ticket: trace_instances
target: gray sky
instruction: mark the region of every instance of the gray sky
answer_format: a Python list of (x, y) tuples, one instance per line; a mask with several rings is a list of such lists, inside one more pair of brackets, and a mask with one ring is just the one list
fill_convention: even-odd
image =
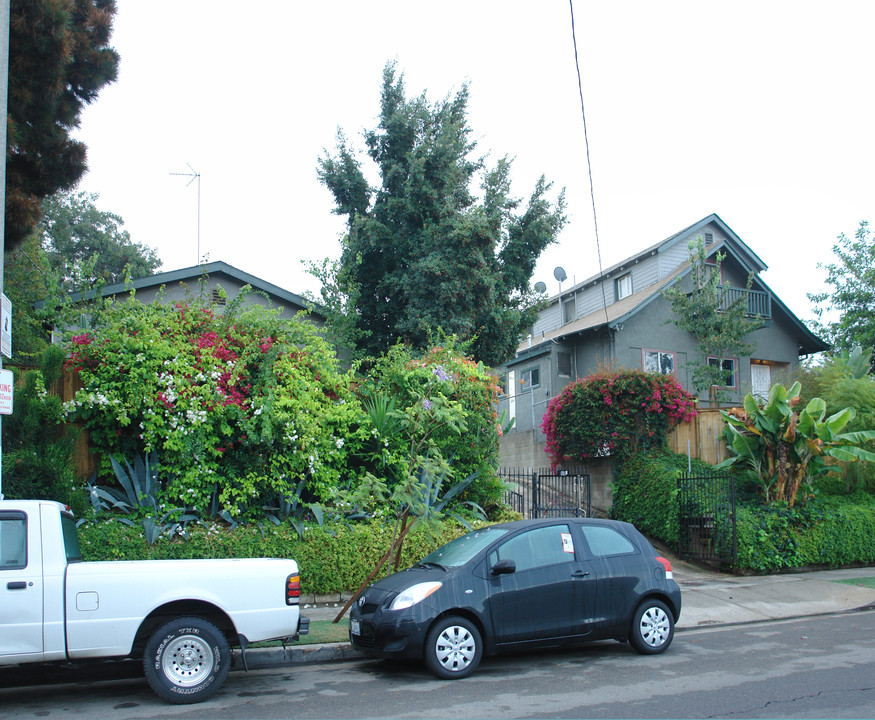
[[(170, 173), (200, 172), (200, 252), (298, 293), (319, 288), (299, 261), (339, 256), (343, 220), (332, 214), (332, 196), (317, 182), (316, 163), (324, 148), (333, 150), (338, 126), (362, 150), (361, 131), (376, 124), (382, 67), (395, 59), (411, 96), (425, 91), (433, 102), (470, 83), (470, 123), (480, 153), (513, 157), (513, 194), (527, 199), (539, 175), (566, 189), (570, 221), (557, 244), (544, 253), (532, 281), (544, 280), (553, 295), (558, 289), (552, 270), (561, 264), (571, 282), (599, 272), (568, 1), (564, 0), (319, 1), (309, 3), (272, 0), (249, 4), (224, 0), (119, 0), (113, 42), (122, 57), (120, 76), (84, 113), (78, 136), (88, 144), (90, 171), (79, 187), (100, 194), (99, 207), (121, 215), (134, 240), (156, 248), (167, 271), (198, 263), (198, 184)], [(862, 219), (875, 220), (872, 30), (875, 26), (875, 3), (870, 1), (588, 2), (573, 2), (590, 148), (602, 263), (605, 268), (715, 212), (770, 266), (763, 279), (803, 320), (812, 317), (806, 293), (822, 289), (825, 273), (816, 263), (833, 261), (830, 249), (840, 231), (851, 236)]]

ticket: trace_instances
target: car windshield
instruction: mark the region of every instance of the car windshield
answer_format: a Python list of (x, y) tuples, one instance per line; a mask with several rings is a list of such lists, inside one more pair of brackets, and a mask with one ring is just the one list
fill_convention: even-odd
[(499, 529), (488, 527), (483, 529), (470, 532), (448, 543), (429, 554), (422, 559), (421, 563), (435, 563), (445, 567), (461, 566), (469, 561), (478, 553), (500, 537), (508, 532), (506, 529)]

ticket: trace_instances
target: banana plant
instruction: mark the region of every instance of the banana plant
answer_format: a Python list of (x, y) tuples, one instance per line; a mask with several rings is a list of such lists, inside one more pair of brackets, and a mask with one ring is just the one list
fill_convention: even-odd
[(767, 402), (760, 406), (752, 394), (746, 395), (743, 407), (721, 412), (731, 436), (727, 444), (732, 455), (717, 466), (731, 468), (745, 473), (757, 483), (767, 501), (785, 502), (793, 508), (801, 486), (810, 489), (813, 478), (838, 469), (825, 463), (827, 456), (846, 462), (875, 462), (875, 454), (861, 445), (875, 438), (875, 431), (842, 432), (855, 415), (855, 411), (849, 407), (827, 417), (825, 400), (813, 398), (803, 410), (796, 410), (801, 401), (801, 384), (797, 381), (789, 390), (779, 384), (773, 385)]

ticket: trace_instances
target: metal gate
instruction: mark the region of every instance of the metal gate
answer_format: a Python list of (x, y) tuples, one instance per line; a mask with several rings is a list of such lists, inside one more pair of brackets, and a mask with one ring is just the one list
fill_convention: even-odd
[(554, 517), (587, 517), (591, 515), (591, 488), (590, 477), (585, 468), (581, 467), (558, 471), (502, 468), (498, 473), (508, 485), (504, 499), (506, 504), (524, 516), (532, 519)]
[(731, 563), (737, 560), (737, 544), (734, 477), (729, 473), (717, 471), (706, 471), (685, 474), (678, 479), (679, 555), (683, 558)]

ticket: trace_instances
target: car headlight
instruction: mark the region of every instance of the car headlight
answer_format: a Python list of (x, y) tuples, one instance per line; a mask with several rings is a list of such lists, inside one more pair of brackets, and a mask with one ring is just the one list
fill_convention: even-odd
[(438, 581), (427, 582), (419, 583), (408, 588), (401, 592), (393, 601), (390, 606), (389, 610), (400, 610), (408, 608), (420, 602), (439, 589), (443, 584)]

